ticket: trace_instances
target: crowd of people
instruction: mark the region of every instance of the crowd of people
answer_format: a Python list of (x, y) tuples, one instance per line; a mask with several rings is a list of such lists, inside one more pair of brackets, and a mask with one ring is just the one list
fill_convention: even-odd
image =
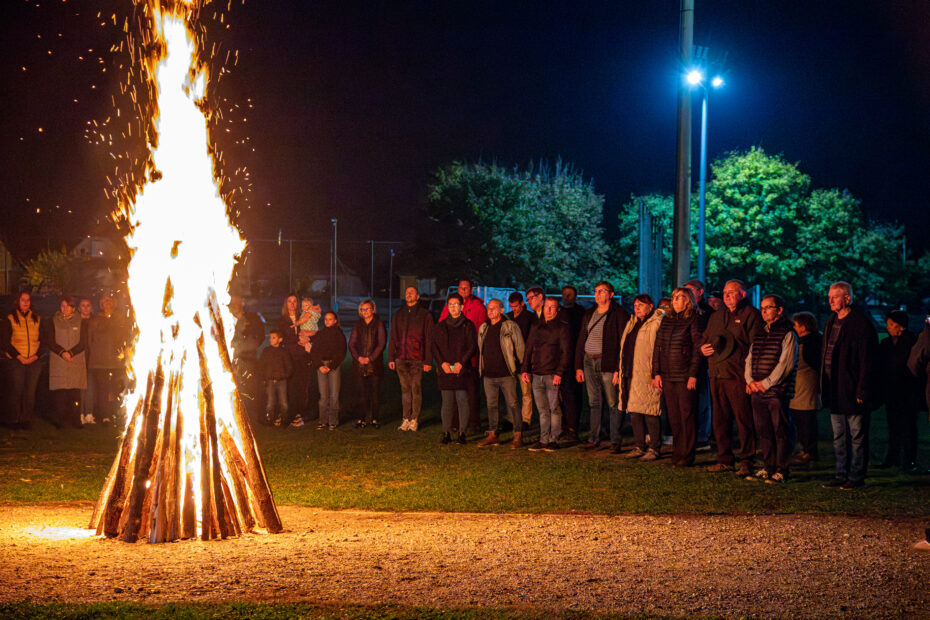
[[(334, 430), (340, 423), (343, 361), (350, 354), (361, 397), (353, 417), (355, 427), (380, 427), (381, 385), (387, 369), (396, 374), (401, 388), (401, 431), (419, 431), (424, 375), (435, 369), (441, 400), (441, 444), (464, 443), (482, 432), (480, 392), (487, 404), (487, 427), (478, 447), (499, 446), (509, 431), (509, 448), (551, 452), (576, 445), (582, 450), (603, 449), (643, 463), (665, 459), (675, 467), (693, 467), (698, 451), (716, 449), (716, 460), (705, 469), (710, 473), (734, 472), (750, 480), (784, 484), (793, 466), (818, 461), (817, 411), (829, 409), (836, 468), (826, 486), (852, 490), (864, 485), (869, 461), (869, 415), (884, 404), (888, 430), (887, 454), (878, 466), (917, 472), (917, 414), (930, 400), (930, 386), (923, 394), (930, 358), (930, 324), (917, 336), (908, 330), (908, 314), (895, 309), (886, 316), (887, 338), (881, 341), (865, 312), (853, 304), (853, 288), (843, 281), (832, 284), (827, 297), (831, 312), (821, 335), (816, 318), (806, 311), (788, 315), (785, 299), (770, 293), (754, 308), (741, 281), (729, 280), (719, 295), (705, 296), (704, 283), (692, 279), (660, 301), (641, 293), (632, 300), (632, 315), (616, 301), (613, 286), (605, 280), (594, 286), (594, 304), (586, 309), (578, 303), (576, 288), (566, 285), (557, 299), (538, 287), (486, 302), (474, 295), (471, 280), (462, 279), (435, 322), (414, 287), (406, 288), (403, 306), (385, 327), (372, 300), (363, 301), (347, 339), (335, 311), (324, 312), (312, 299), (289, 295), (268, 334), (262, 316), (246, 310), (242, 298), (232, 297), (229, 309), (236, 321), (232, 347), (236, 383), (254, 422), (285, 427), (303, 425), (310, 392), (319, 393), (318, 428)], [(97, 314), (90, 300), (62, 296), (58, 312), (46, 320), (33, 310), (29, 293), (16, 295), (10, 314), (0, 324), (7, 403), (4, 424), (14, 428), (30, 428), (37, 386), (47, 354), (52, 421), (57, 426), (108, 423), (116, 417), (126, 381), (123, 356), (132, 327), (112, 296), (101, 297)], [(632, 429), (633, 445), (624, 451), (621, 431), (627, 422)], [(535, 409), (538, 417), (539, 438), (527, 440)], [(662, 453), (670, 435), (672, 450)], [(663, 413), (671, 432), (663, 429)]]

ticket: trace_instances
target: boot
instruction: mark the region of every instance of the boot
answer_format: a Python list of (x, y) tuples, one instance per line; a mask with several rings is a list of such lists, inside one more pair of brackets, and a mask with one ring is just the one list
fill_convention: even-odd
[(483, 447), (494, 446), (499, 445), (499, 442), (496, 431), (488, 431), (484, 439), (478, 443), (478, 447)]
[(511, 450), (515, 450), (522, 447), (522, 432), (516, 432), (513, 436), (511, 444)]

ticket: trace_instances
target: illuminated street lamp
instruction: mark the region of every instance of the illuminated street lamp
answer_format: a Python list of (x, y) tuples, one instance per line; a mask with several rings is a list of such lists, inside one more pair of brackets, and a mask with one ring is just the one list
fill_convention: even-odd
[[(706, 156), (707, 122), (709, 91), (702, 72), (696, 69), (689, 72), (686, 77), (689, 84), (693, 86), (699, 86), (702, 90), (702, 110), (700, 156), (700, 163), (699, 216), (698, 247), (698, 279), (706, 283), (705, 231), (705, 204), (706, 182)], [(722, 87), (724, 83), (723, 77), (717, 75), (710, 82), (710, 86), (715, 89)]]

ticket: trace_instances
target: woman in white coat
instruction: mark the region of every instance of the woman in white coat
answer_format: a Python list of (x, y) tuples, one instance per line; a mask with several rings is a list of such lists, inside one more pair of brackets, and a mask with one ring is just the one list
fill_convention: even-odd
[[(661, 409), (661, 391), (652, 386), (652, 361), (656, 337), (664, 312), (656, 309), (649, 295), (640, 294), (633, 300), (634, 317), (627, 322), (621, 337), (619, 370), (614, 376), (614, 382), (619, 388), (618, 409), (629, 414), (634, 433), (634, 447), (624, 458), (637, 458), (641, 461), (653, 461), (659, 458), (662, 438), (660, 421)], [(646, 435), (650, 438), (647, 447)]]

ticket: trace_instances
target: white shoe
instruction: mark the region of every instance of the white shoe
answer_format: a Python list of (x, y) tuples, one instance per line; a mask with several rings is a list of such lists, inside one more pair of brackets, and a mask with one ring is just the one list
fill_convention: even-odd
[(92, 425), (96, 423), (93, 414), (85, 414), (87, 415), (82, 415), (82, 424), (87, 425)]
[(398, 428), (398, 430), (403, 431), (408, 431), (409, 429), (409, 424), (410, 420), (404, 419), (402, 423)]
[(408, 429), (406, 429), (415, 433), (418, 429), (418, 424), (417, 420), (410, 420), (408, 425)]

